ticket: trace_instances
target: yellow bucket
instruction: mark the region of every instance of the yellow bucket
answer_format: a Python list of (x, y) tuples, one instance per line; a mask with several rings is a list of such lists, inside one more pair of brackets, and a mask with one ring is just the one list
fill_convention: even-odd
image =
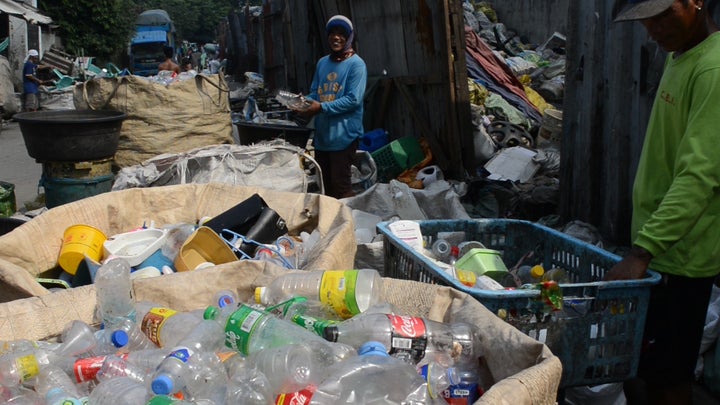
[(79, 265), (85, 256), (97, 262), (101, 261), (103, 254), (103, 243), (107, 238), (105, 234), (98, 229), (88, 225), (79, 224), (68, 227), (64, 233), (62, 247), (58, 259), (58, 263), (63, 270), (73, 275), (77, 272)]

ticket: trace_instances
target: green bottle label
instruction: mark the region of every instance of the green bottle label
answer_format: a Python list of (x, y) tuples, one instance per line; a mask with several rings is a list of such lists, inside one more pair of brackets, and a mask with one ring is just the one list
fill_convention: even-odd
[(248, 355), (250, 337), (256, 327), (268, 314), (244, 305), (241, 305), (237, 310), (231, 314), (226, 324), (225, 331), (226, 338), (225, 343), (227, 347), (234, 349), (245, 355)]

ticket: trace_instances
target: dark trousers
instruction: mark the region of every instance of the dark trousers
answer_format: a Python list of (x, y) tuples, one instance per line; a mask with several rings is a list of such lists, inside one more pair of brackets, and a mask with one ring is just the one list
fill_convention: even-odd
[(351, 197), (355, 195), (352, 189), (351, 176), (351, 168), (359, 143), (357, 139), (347, 148), (341, 151), (315, 151), (315, 158), (322, 172), (322, 178), (325, 191), (325, 195), (340, 199), (341, 198)]

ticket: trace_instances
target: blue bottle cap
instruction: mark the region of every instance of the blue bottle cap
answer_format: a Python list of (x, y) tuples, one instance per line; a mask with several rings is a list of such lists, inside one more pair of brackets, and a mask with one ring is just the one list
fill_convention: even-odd
[(386, 347), (380, 342), (376, 341), (369, 341), (364, 344), (358, 349), (358, 355), (376, 355), (385, 357), (389, 357)]
[(151, 386), (154, 393), (160, 395), (168, 395), (172, 393), (174, 385), (172, 379), (168, 375), (164, 374), (160, 374), (152, 381)]
[(111, 341), (114, 346), (118, 348), (120, 348), (126, 346), (129, 342), (129, 337), (125, 331), (123, 330), (117, 330), (111, 333)]

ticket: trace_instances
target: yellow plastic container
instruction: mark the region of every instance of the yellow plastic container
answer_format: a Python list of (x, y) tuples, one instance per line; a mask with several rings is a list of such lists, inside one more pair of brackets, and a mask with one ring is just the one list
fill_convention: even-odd
[(58, 259), (58, 263), (63, 270), (70, 274), (74, 275), (85, 256), (97, 262), (101, 261), (103, 257), (103, 244), (107, 238), (103, 232), (96, 228), (89, 225), (79, 224), (68, 227), (64, 232), (63, 242)]
[(175, 268), (179, 272), (192, 270), (210, 265), (216, 265), (238, 260), (231, 248), (227, 244), (217, 233), (210, 228), (205, 226), (201, 226), (185, 241), (174, 261)]

